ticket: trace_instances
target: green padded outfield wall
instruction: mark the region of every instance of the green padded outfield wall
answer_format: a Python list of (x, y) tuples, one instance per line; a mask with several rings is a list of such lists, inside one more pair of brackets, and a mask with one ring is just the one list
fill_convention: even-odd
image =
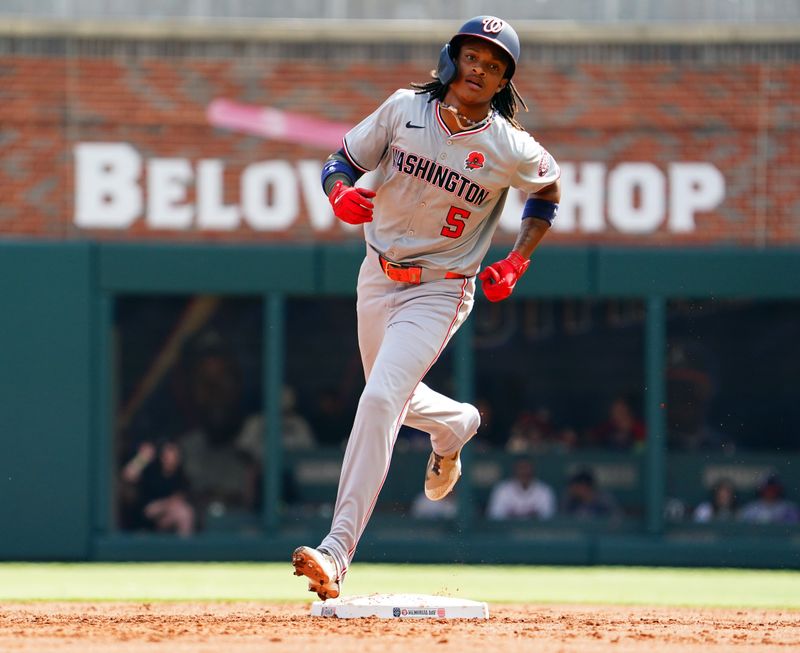
[(88, 244), (17, 244), (5, 242), (0, 249), (0, 441), (0, 558), (51, 559), (85, 559), (89, 554), (91, 499), (90, 495), (91, 385), (91, 253)]
[[(107, 460), (111, 357), (108, 348), (108, 301), (115, 293), (188, 291), (259, 294), (278, 303), (283, 293), (311, 297), (353, 294), (352, 280), (363, 248), (339, 245), (273, 247), (88, 243), (44, 243), (0, 241), (0, 454), (0, 559), (252, 559), (278, 559), (288, 545), (280, 532), (249, 539), (213, 538), (186, 543), (124, 538), (102, 527), (111, 490)], [(597, 297), (636, 296), (646, 298), (724, 296), (791, 298), (800, 297), (800, 252), (786, 249), (755, 253), (721, 249), (670, 251), (550, 248), (537, 255), (536, 273), (521, 281), (518, 297)], [(581, 537), (568, 541), (574, 556), (557, 558), (551, 544), (541, 548), (539, 562), (619, 563), (631, 559), (647, 564), (716, 564), (798, 566), (797, 536), (772, 539), (769, 557), (757, 555), (769, 542), (740, 536), (710, 540), (705, 547), (695, 538), (681, 549), (655, 521), (651, 534)], [(396, 554), (421, 560), (430, 558), (430, 547), (423, 542), (413, 551), (397, 540)], [(493, 539), (467, 543), (479, 560)], [(286, 274), (290, 262), (299, 263), (296, 274)], [(662, 452), (650, 464), (666, 464)], [(383, 553), (393, 550), (383, 538)], [(365, 541), (364, 555), (369, 558), (370, 544)]]

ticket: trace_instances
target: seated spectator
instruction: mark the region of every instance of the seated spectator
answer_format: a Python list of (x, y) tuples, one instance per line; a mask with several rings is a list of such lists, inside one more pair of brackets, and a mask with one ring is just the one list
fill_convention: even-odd
[(735, 486), (730, 479), (723, 478), (719, 480), (711, 487), (709, 499), (701, 503), (696, 507), (693, 513), (693, 521), (699, 523), (706, 523), (714, 521), (729, 521), (734, 519), (738, 507), (738, 503)]
[(716, 451), (729, 454), (735, 451), (736, 445), (730, 436), (720, 431), (711, 416), (711, 410), (717, 390), (717, 383), (712, 372), (711, 354), (696, 344), (678, 343), (671, 344), (668, 354), (666, 419), (668, 446), (670, 450), (681, 451)]
[(549, 449), (553, 444), (555, 429), (549, 409), (545, 407), (540, 407), (534, 411), (522, 411), (512, 425), (510, 435), (505, 447), (506, 451), (517, 454), (526, 453), (540, 453)]
[(179, 439), (184, 465), (192, 500), (201, 519), (207, 516), (219, 517), (228, 513), (255, 512), (258, 507), (263, 444), (263, 423), (261, 415), (248, 415), (244, 408), (241, 372), (235, 357), (221, 338), (212, 332), (208, 332), (189, 343), (184, 362), (184, 378), (187, 384), (186, 396), (191, 426)]
[(146, 441), (140, 445), (136, 454), (122, 469), (121, 476), (123, 483), (122, 493), (127, 502), (127, 527), (134, 529), (143, 529), (164, 532), (174, 532), (183, 536), (192, 534), (194, 527), (194, 510), (187, 499), (187, 483), (182, 467), (179, 449), (175, 443), (167, 441), (158, 446)]
[(307, 419), (297, 412), (296, 394), (293, 388), (289, 386), (284, 386), (282, 398), (282, 413), (281, 420), (283, 436), (283, 446), (287, 451), (306, 450), (313, 448), (315, 444), (314, 433)]
[(591, 429), (588, 434), (587, 445), (612, 450), (622, 450), (639, 449), (643, 447), (645, 438), (645, 425), (634, 413), (630, 401), (623, 397), (617, 397), (610, 403), (606, 420)]
[(608, 493), (598, 487), (592, 469), (583, 469), (575, 473), (569, 480), (565, 493), (562, 498), (561, 509), (564, 515), (581, 519), (613, 519), (621, 517), (621, 511), (615, 499)]
[(579, 441), (579, 437), (577, 431), (572, 427), (566, 426), (559, 429), (556, 434), (554, 440), (555, 440), (554, 449), (555, 451), (566, 452), (572, 451), (577, 448)]
[(795, 503), (785, 498), (785, 492), (783, 484), (777, 474), (770, 474), (759, 487), (758, 498), (744, 505), (737, 516), (740, 521), (755, 524), (797, 524), (800, 520), (800, 510)]
[(431, 501), (425, 495), (423, 490), (415, 498), (410, 507), (410, 515), (415, 518), (420, 519), (452, 519), (457, 516), (458, 508), (458, 504), (455, 491), (452, 492), (443, 499), (438, 501)]
[(487, 511), (488, 518), (494, 520), (523, 519), (538, 519), (543, 520), (550, 519), (556, 512), (556, 500), (554, 491), (550, 486), (536, 478), (534, 463), (526, 457), (516, 460), (513, 466), (513, 476), (498, 483), (491, 491)]

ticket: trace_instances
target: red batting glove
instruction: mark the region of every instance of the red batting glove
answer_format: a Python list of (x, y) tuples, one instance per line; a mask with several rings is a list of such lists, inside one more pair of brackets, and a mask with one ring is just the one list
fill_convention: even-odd
[(365, 188), (347, 187), (340, 181), (336, 181), (328, 197), (333, 209), (334, 214), (343, 221), (350, 224), (360, 224), (372, 221), (372, 213), (374, 206), (370, 199), (376, 195), (375, 191)]
[(491, 265), (484, 269), (478, 276), (482, 283), (483, 292), (489, 301), (498, 302), (510, 296), (518, 279), (524, 274), (530, 263), (530, 259), (525, 259), (517, 251), (511, 251), (506, 258)]

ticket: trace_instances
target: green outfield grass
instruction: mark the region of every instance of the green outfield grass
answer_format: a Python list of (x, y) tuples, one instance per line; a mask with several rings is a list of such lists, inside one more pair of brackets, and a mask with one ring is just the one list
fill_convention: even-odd
[[(396, 593), (442, 594), (498, 603), (573, 603), (782, 608), (800, 609), (800, 572), (714, 569), (637, 568), (629, 567), (552, 567), (356, 564), (348, 574), (345, 594)], [(60, 600), (81, 601), (226, 601), (241, 600), (283, 602), (310, 601), (315, 598), (306, 591), (304, 579), (292, 577), (290, 565), (273, 563), (216, 563), (36, 564), (0, 563), (0, 601)]]

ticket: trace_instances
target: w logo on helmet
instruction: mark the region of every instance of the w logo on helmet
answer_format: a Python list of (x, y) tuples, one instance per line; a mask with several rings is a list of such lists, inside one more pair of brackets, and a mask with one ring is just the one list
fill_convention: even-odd
[(483, 167), (485, 163), (485, 155), (482, 153), (477, 151), (473, 151), (468, 154), (465, 160), (465, 170), (474, 170), (479, 169)]
[(497, 34), (501, 32), (504, 26), (504, 21), (498, 18), (489, 16), (482, 20), (483, 27), (483, 31), (490, 34)]

